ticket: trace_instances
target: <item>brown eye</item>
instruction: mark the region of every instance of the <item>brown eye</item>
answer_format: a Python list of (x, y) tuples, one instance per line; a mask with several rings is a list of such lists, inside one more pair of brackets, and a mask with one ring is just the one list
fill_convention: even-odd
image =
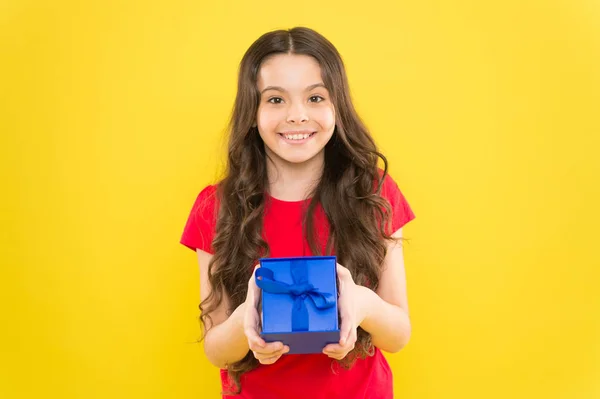
[(312, 96), (309, 99), (310, 102), (314, 102), (317, 103), (323, 101), (324, 99), (323, 97), (316, 95)]
[(269, 99), (268, 98), (268, 102), (274, 104), (280, 104), (284, 101), (281, 98), (277, 97), (273, 97)]

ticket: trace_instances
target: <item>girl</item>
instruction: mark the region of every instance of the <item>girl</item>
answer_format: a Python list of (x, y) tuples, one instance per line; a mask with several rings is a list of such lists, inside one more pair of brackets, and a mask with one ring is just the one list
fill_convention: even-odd
[[(237, 94), (231, 122), (226, 175), (218, 184), (208, 186), (199, 193), (185, 227), (180, 243), (196, 251), (200, 270), (201, 312), (205, 353), (211, 363), (220, 368), (224, 399), (236, 393), (238, 398), (393, 398), (391, 369), (380, 351), (397, 352), (406, 345), (411, 331), (408, 310), (402, 249), (400, 245), (402, 227), (415, 216), (395, 183), (387, 173), (387, 162), (358, 116), (351, 101), (343, 62), (335, 47), (316, 31), (305, 28), (267, 32), (252, 44), (241, 61)], [(260, 257), (286, 257), (336, 254), (339, 286), (340, 342), (325, 347), (322, 354), (285, 355), (289, 349), (280, 342), (266, 343), (259, 337), (260, 321), (258, 310), (260, 291), (255, 284), (253, 271)], [(377, 167), (380, 159), (384, 169)]]

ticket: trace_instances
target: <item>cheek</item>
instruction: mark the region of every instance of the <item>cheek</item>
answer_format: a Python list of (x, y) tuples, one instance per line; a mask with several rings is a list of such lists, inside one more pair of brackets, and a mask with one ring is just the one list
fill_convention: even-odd
[(314, 120), (318, 122), (321, 127), (326, 130), (332, 130), (335, 125), (335, 114), (333, 108), (328, 107), (324, 107), (317, 110), (316, 111), (313, 116)]
[(259, 108), (257, 115), (257, 123), (261, 131), (268, 131), (273, 130), (277, 127), (281, 120), (281, 112), (273, 109), (263, 108)]

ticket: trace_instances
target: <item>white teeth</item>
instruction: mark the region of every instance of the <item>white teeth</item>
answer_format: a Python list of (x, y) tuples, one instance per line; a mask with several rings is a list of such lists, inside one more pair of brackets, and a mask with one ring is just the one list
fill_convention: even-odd
[(289, 140), (298, 140), (307, 139), (312, 134), (294, 134), (292, 135), (284, 135), (285, 138)]

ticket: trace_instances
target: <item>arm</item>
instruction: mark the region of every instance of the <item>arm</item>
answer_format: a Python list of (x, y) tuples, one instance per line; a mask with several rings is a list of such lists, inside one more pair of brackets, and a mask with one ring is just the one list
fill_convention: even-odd
[[(398, 352), (408, 343), (411, 333), (411, 326), (409, 315), (404, 264), (403, 250), (399, 243), (391, 242), (388, 246), (388, 251), (385, 258), (378, 288), (376, 292), (361, 286), (357, 286), (358, 298), (358, 304), (365, 304), (361, 313), (365, 316), (360, 324), (363, 329), (371, 334), (374, 345), (387, 352)], [(402, 238), (402, 228), (391, 236), (398, 239)]]
[[(222, 302), (216, 310), (211, 313), (212, 323), (209, 320), (209, 325), (202, 327), (207, 329), (204, 339), (204, 350), (207, 357), (210, 362), (217, 367), (224, 369), (227, 365), (240, 360), (245, 357), (249, 349), (248, 341), (244, 332), (244, 310), (245, 302), (237, 308), (228, 318), (227, 311), (229, 307), (229, 301), (227, 297), (224, 297)], [(211, 259), (212, 255), (197, 248), (197, 254), (200, 273), (200, 285), (201, 301), (205, 300), (211, 292), (211, 288), (208, 278), (208, 266)]]
[[(403, 252), (401, 245), (393, 242), (388, 245), (388, 251), (383, 266), (378, 289), (374, 292), (365, 287), (357, 286), (358, 304), (364, 304), (364, 308), (361, 313), (365, 316), (360, 324), (363, 329), (371, 334), (374, 345), (387, 352), (399, 352), (408, 342), (411, 335), (411, 325), (409, 315)], [(402, 230), (400, 229), (392, 236), (398, 239), (402, 237)]]
[[(260, 321), (257, 308), (260, 291), (255, 282), (253, 273), (248, 283), (248, 292), (245, 302), (238, 306), (230, 316), (226, 315), (229, 308), (229, 299), (225, 296), (217, 309), (212, 313), (204, 340), (204, 351), (210, 362), (217, 367), (224, 369), (230, 364), (234, 363), (244, 358), (250, 349), (254, 352), (254, 356), (263, 364), (271, 364), (280, 358), (282, 354), (286, 353), (290, 350), (280, 342), (266, 343), (258, 334), (259, 325)], [(208, 278), (208, 266), (212, 256), (204, 251), (197, 249), (200, 277), (201, 300), (207, 298), (211, 291), (211, 287)]]
[[(339, 304), (342, 321), (339, 343), (327, 345), (323, 352), (329, 356), (338, 359), (345, 357), (347, 353), (353, 349), (356, 341), (356, 327), (360, 325), (363, 329), (371, 334), (373, 345), (387, 352), (398, 352), (407, 344), (411, 334), (411, 324), (409, 318), (403, 255), (402, 247), (393, 241), (388, 246), (388, 251), (385, 258), (378, 288), (376, 292), (365, 287), (356, 285), (353, 280), (349, 270), (338, 264), (338, 273), (340, 285), (340, 293)], [(398, 238), (402, 238), (402, 230), (400, 229), (391, 236)]]

